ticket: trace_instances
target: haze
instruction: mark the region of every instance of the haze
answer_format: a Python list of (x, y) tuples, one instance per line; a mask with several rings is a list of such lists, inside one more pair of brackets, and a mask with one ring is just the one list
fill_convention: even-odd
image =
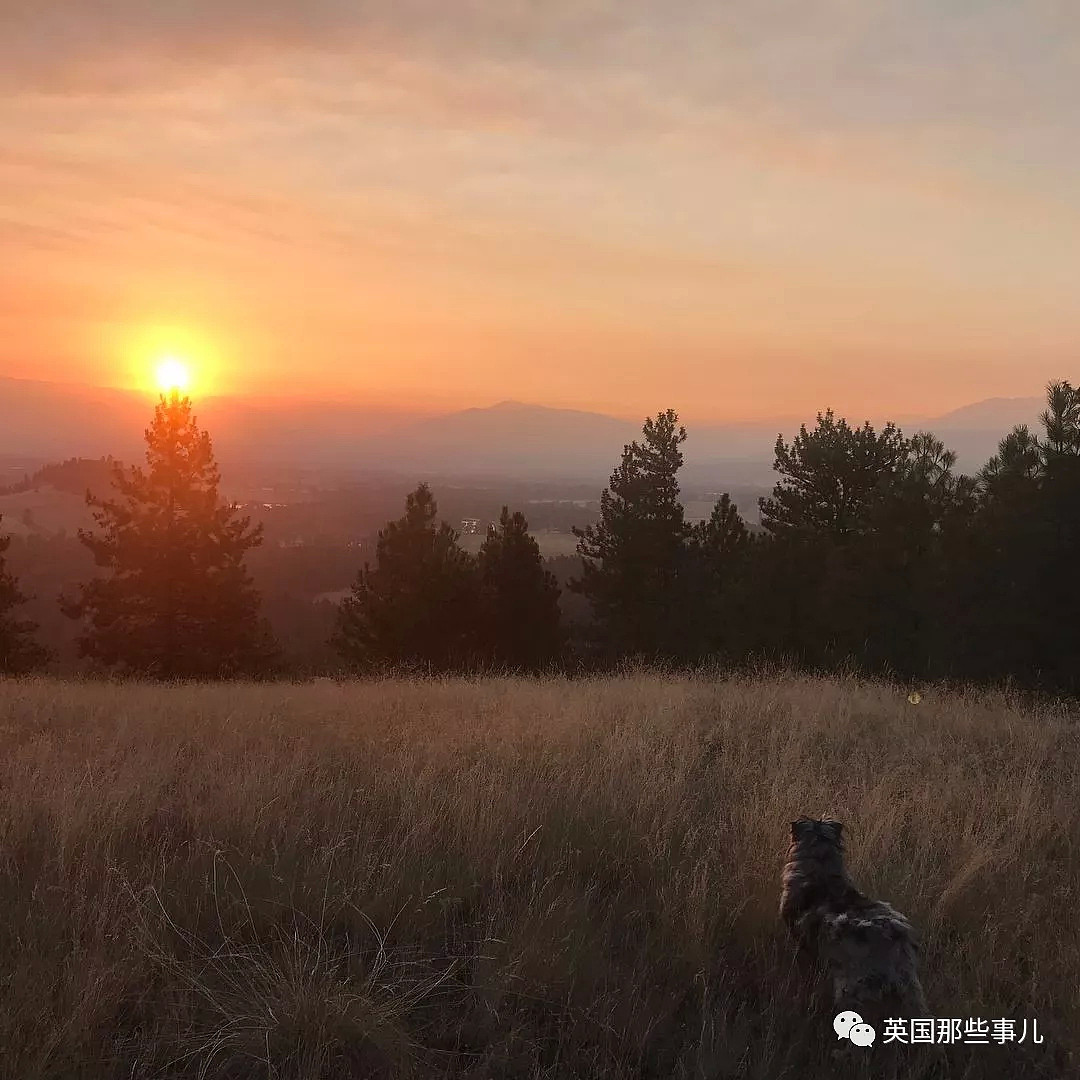
[(1075, 291), (1080, 243), (1080, 16), (1066, 3), (801, 2), (501, 2), (287, 3), (283, 0), (60, 0), (44, 5), (8, 1), (0, 10), (0, 244), (0, 376), (151, 389), (155, 362), (166, 352), (191, 361), (195, 392), (334, 398), (410, 409), (485, 406), (506, 398), (639, 417), (670, 405), (688, 422), (838, 412), (937, 415), (980, 398), (1036, 395), (1078, 355)]

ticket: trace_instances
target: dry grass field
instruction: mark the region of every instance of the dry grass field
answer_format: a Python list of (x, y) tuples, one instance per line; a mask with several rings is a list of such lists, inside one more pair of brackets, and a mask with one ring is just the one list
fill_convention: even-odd
[(1025, 705), (1001, 693), (927, 691), (917, 707), (895, 685), (781, 675), (726, 679), (628, 672), (624, 677), (191, 686), (25, 681), (0, 682), (0, 1076), (22, 1080), (69, 1077), (313, 1078), (810, 1078), (881, 1074), (882, 1046), (835, 1058), (831, 1015), (784, 938), (776, 907), (789, 818), (827, 813), (846, 821), (852, 874), (863, 890), (894, 902), (923, 932), (923, 981), (935, 1017), (1037, 1018), (1044, 1044), (909, 1048), (900, 1076), (1067, 1078), (1080, 1066), (1080, 731), (1065, 707)]

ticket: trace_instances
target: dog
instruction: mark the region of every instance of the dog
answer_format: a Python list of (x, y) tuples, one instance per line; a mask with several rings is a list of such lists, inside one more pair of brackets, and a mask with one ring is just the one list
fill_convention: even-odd
[(888, 1017), (927, 1017), (925, 995), (917, 974), (918, 940), (911, 923), (888, 903), (869, 899), (854, 886), (845, 869), (841, 822), (802, 817), (791, 823), (790, 843), (784, 869), (780, 914), (794, 940), (830, 978), (836, 1011), (852, 1010), (878, 1024)]

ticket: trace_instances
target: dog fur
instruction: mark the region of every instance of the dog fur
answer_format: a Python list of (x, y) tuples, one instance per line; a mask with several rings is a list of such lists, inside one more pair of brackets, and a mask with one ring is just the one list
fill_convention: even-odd
[(832, 984), (834, 1001), (837, 1011), (852, 1009), (879, 1022), (885, 1017), (927, 1017), (924, 993), (917, 974), (918, 943), (916, 933), (906, 918), (886, 902), (870, 900), (854, 886), (846, 871), (843, 858), (842, 823), (831, 819), (802, 818), (791, 823), (790, 845), (784, 870), (780, 914), (795, 941), (825, 970)]

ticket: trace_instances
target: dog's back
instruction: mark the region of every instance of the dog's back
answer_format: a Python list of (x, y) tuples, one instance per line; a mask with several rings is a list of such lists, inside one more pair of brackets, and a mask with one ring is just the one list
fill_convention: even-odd
[(926, 1006), (917, 971), (918, 950), (913, 929), (908, 921), (888, 903), (878, 902), (861, 912), (845, 912), (827, 915), (822, 922), (822, 953), (833, 981), (834, 1000), (840, 1010), (853, 1008), (880, 1023), (886, 1016), (901, 1017), (926, 1016)]

